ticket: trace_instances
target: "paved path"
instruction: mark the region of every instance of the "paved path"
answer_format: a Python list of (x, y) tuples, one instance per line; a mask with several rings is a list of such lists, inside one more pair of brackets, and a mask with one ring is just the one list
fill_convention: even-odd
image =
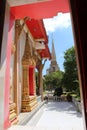
[(73, 104), (74, 103), (62, 102), (52, 102), (48, 103), (47, 107), (46, 107), (42, 116), (37, 124), (37, 126), (43, 126), (47, 127), (45, 126), (55, 127), (61, 130), (61, 129), (65, 128), (65, 130), (67, 130), (68, 127), (70, 129), (68, 130), (73, 130), (77, 128), (78, 128), (78, 130), (82, 128), (82, 130), (83, 130), (82, 117), (81, 113), (77, 112)]
[(74, 107), (73, 103), (63, 102), (49, 102), (49, 103), (44, 106), (46, 107), (44, 107), (37, 112), (39, 113), (36, 113), (34, 117), (24, 126), (14, 126), (9, 129), (10, 130), (26, 130), (24, 129), (29, 130), (84, 130), (83, 126), (83, 122), (81, 113), (77, 112), (75, 107)]

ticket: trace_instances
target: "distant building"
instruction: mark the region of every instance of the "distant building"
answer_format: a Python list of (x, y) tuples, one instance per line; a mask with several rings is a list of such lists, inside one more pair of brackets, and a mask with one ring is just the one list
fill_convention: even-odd
[(56, 72), (56, 71), (60, 70), (56, 60), (56, 55), (54, 47), (54, 43), (52, 39), (52, 46), (51, 59), (50, 67), (46, 70), (47, 75), (48, 74), (52, 72)]

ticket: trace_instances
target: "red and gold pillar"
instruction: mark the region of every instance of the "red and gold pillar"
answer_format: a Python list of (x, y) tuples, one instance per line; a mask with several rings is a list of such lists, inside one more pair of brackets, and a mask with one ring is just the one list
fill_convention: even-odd
[(26, 38), (25, 49), (22, 61), (23, 72), (22, 76), (23, 74), (23, 86), (22, 90), (23, 88), (22, 95), (23, 93), (22, 98), (22, 110), (23, 112), (32, 111), (37, 105), (36, 96), (34, 94), (35, 90), (34, 89), (34, 72), (35, 62), (31, 56), (30, 47), (28, 39), (29, 39), (28, 34), (26, 34)]
[(35, 73), (35, 67), (34, 66), (30, 66), (29, 69), (29, 91), (30, 89), (29, 95), (34, 96), (36, 95), (36, 86)]
[(33, 69), (34, 71), (34, 67), (33, 66), (29, 66), (29, 88), (30, 90), (29, 95), (32, 96), (34, 95), (34, 75), (33, 77), (34, 74)]

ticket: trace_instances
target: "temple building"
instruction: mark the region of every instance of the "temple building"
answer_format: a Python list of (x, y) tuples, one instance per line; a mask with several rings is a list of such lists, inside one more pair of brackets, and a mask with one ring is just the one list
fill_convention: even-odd
[[(48, 46), (48, 37), (47, 37), (43, 22), (42, 20), (38, 20), (30, 19), (26, 17), (26, 18), (14, 21), (12, 31), (12, 36), (11, 51), (10, 70), (10, 86), (9, 105), (9, 120), (11, 124), (16, 124), (18, 121), (18, 115), (22, 112), (29, 112), (31, 111), (38, 105), (36, 91), (36, 84), (35, 69), (37, 69), (38, 73), (39, 81), (39, 85), (40, 87), (41, 85), (42, 89), (39, 88), (40, 94), (41, 96), (43, 89), (42, 78), (42, 71), (44, 66), (43, 66), (42, 62), (44, 59), (50, 59), (50, 52)], [(43, 102), (43, 94), (41, 97), (41, 98)], [(42, 91), (40, 91), (41, 89)]]
[(56, 72), (56, 71), (60, 70), (56, 60), (56, 55), (54, 46), (54, 42), (52, 38), (52, 48), (51, 57), (51, 61), (49, 69), (46, 70), (46, 73), (49, 74), (52, 72)]
[[(8, 72), (6, 76), (6, 85), (8, 92), (8, 94), (6, 91), (6, 95), (7, 95), (5, 100), (6, 104), (5, 111), (7, 111), (8, 115), (9, 116), (4, 115), (6, 116), (7, 123), (5, 123), (5, 128), (9, 127), (11, 125), (16, 124), (19, 122), (19, 118), (18, 117), (20, 113), (25, 112), (29, 112), (31, 111), (37, 107), (39, 103), (37, 99), (36, 90), (36, 81), (35, 70), (39, 71), (38, 72), (38, 78), (39, 84), (38, 82), (39, 90), (40, 100), (43, 101), (43, 90), (42, 73), (44, 65), (46, 60), (44, 59), (48, 59), (48, 61), (51, 57), (50, 51), (48, 45), (48, 39), (44, 25), (43, 20), (37, 20), (26, 17), (22, 19), (13, 20), (13, 17), (11, 16), (12, 19), (8, 35), (9, 35), (9, 46), (7, 50), (8, 54), (9, 52), (8, 58), (9, 58), (9, 62), (6, 61), (7, 59), (4, 59), (4, 54), (2, 54), (3, 60), (2, 63), (0, 73), (0, 77), (1, 75), (4, 79), (5, 63), (7, 62), (7, 72)], [(0, 83), (3, 84), (3, 80), (1, 80)], [(2, 50), (6, 47), (2, 48)], [(42, 63), (44, 60), (44, 64)]]

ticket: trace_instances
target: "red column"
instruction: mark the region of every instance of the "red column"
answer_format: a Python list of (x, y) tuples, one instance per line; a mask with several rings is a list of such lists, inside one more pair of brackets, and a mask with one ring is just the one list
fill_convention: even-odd
[(34, 67), (33, 66), (29, 66), (29, 93), (30, 95), (34, 95)]
[(33, 88), (34, 89), (33, 92), (36, 97), (36, 81), (35, 70), (35, 66), (33, 69), (33, 83), (34, 81), (33, 85), (34, 83)]
[(11, 14), (10, 12), (9, 28), (8, 35), (7, 47), (6, 56), (6, 64), (5, 79), (5, 84), (4, 99), (4, 128), (6, 129), (10, 126), (9, 117), (9, 101), (10, 87), (10, 64), (11, 54), (11, 50), (12, 36), (12, 27), (14, 22), (14, 18)]

